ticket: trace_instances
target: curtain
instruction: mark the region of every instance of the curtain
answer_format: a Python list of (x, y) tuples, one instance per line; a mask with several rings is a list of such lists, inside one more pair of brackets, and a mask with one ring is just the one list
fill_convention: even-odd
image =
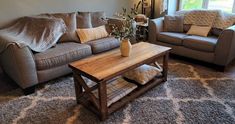
[(168, 7), (167, 8), (168, 4), (168, 0), (160, 0), (159, 3), (160, 10), (160, 14), (163, 14), (165, 11), (166, 13), (166, 11)]

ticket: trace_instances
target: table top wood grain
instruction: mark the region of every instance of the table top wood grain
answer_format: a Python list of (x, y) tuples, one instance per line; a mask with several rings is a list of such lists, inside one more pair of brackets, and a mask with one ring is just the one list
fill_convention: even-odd
[(145, 42), (142, 42), (135, 44), (132, 46), (132, 50), (130, 56), (128, 57), (122, 57), (119, 49), (117, 49), (100, 54), (96, 55), (83, 59), (74, 62), (69, 64), (69, 67), (76, 71), (77, 71), (88, 76), (92, 79), (94, 79), (98, 81), (100, 81), (112, 76), (125, 70), (132, 67), (143, 64), (147, 60), (156, 58), (162, 55), (170, 50), (172, 48), (157, 45)]

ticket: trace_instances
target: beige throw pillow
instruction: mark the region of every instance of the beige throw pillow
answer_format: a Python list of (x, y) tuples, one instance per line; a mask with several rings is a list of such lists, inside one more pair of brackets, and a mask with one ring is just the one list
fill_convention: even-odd
[(156, 76), (160, 74), (161, 70), (155, 67), (148, 65), (144, 64), (146, 65), (143, 65), (139, 67), (124, 74), (123, 76), (128, 79), (133, 80), (142, 85), (144, 85), (154, 78)]
[(106, 30), (105, 26), (100, 26), (95, 28), (81, 29), (77, 29), (76, 31), (80, 39), (81, 43), (83, 43), (94, 40), (106, 37), (108, 36), (108, 34)]
[(186, 33), (189, 35), (195, 35), (207, 37), (209, 32), (210, 32), (211, 28), (212, 27), (204, 26), (200, 26), (192, 25), (188, 32)]

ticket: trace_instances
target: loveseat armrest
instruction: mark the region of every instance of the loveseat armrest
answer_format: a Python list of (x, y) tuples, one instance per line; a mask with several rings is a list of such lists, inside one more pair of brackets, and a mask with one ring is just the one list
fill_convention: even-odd
[(218, 39), (215, 50), (215, 64), (219, 65), (224, 66), (228, 65), (235, 57), (235, 25), (234, 25), (230, 27), (224, 30), (223, 30)]
[(150, 43), (152, 43), (156, 42), (158, 34), (163, 31), (163, 25), (164, 17), (160, 17), (162, 18), (153, 19), (149, 20), (149, 28), (148, 26), (149, 36), (148, 34), (149, 37), (148, 38)]
[(33, 54), (32, 52), (28, 47), (24, 47), (20, 48), (16, 45), (9, 45), (0, 55), (0, 62), (3, 69), (5, 73), (14, 80), (21, 88), (25, 89), (30, 87), (33, 86), (38, 83), (37, 72)]

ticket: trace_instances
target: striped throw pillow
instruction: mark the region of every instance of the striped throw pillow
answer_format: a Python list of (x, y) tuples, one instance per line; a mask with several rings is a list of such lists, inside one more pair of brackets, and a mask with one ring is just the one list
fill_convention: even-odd
[(106, 30), (105, 26), (100, 26), (95, 28), (81, 29), (77, 29), (76, 31), (80, 39), (81, 43), (86, 43), (86, 42), (98, 39), (103, 38), (108, 36), (108, 34)]

